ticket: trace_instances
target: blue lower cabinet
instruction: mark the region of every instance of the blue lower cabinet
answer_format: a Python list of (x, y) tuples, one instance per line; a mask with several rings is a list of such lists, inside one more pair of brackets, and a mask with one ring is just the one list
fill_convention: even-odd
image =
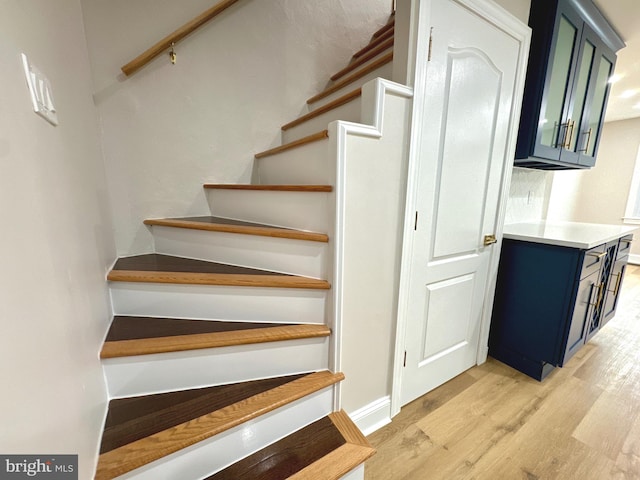
[(607, 302), (607, 296), (615, 292), (617, 298), (607, 303), (613, 307), (616, 303), (627, 256), (617, 259), (619, 239), (588, 250), (539, 243), (505, 239), (502, 248), (489, 342), (489, 355), (538, 380), (542, 380), (556, 367), (564, 365), (600, 327)]

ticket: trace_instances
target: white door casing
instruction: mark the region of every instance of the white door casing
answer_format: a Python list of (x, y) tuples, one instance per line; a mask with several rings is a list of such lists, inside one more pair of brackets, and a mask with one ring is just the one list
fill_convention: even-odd
[(506, 189), (510, 178), (529, 41), (529, 29), (491, 2), (475, 0), (432, 0), (411, 5), (418, 18), (414, 28), (416, 60), (414, 85), (415, 95), (405, 234), (402, 265), (392, 402), (393, 415), (403, 405), (486, 359), (486, 349), (500, 243), (484, 247), (482, 238), (489, 233), (501, 237)]

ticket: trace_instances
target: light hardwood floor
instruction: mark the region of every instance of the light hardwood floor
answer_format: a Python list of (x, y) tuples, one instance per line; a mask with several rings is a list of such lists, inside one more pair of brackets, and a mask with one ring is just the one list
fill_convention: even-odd
[(578, 479), (583, 480), (640, 479), (640, 267), (628, 266), (617, 314), (564, 368), (556, 369), (542, 384), (493, 359), (460, 375), (444, 385), (404, 407), (391, 423), (367, 438), (379, 452), (366, 463), (365, 480), (451, 480), (458, 479), (517, 480)]

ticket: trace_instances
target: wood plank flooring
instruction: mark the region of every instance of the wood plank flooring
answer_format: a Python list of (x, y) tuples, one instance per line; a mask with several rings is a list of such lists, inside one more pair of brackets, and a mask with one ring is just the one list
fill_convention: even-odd
[(640, 267), (629, 265), (617, 314), (564, 368), (557, 369), (540, 383), (491, 358), (483, 365), (475, 367), (404, 407), (392, 423), (367, 437), (378, 453), (365, 464), (365, 480), (453, 480), (457, 479), (480, 480), (609, 480), (640, 479)]

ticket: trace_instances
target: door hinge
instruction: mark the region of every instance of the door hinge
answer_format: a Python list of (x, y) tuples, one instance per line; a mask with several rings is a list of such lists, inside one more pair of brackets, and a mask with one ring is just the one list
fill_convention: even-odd
[(406, 367), (407, 351), (405, 351), (404, 354), (403, 367)]
[(418, 211), (416, 211), (415, 214), (414, 227), (414, 231), (417, 230), (418, 216)]
[(432, 53), (433, 32), (433, 27), (431, 27), (430, 32), (428, 50), (428, 61), (431, 61)]

